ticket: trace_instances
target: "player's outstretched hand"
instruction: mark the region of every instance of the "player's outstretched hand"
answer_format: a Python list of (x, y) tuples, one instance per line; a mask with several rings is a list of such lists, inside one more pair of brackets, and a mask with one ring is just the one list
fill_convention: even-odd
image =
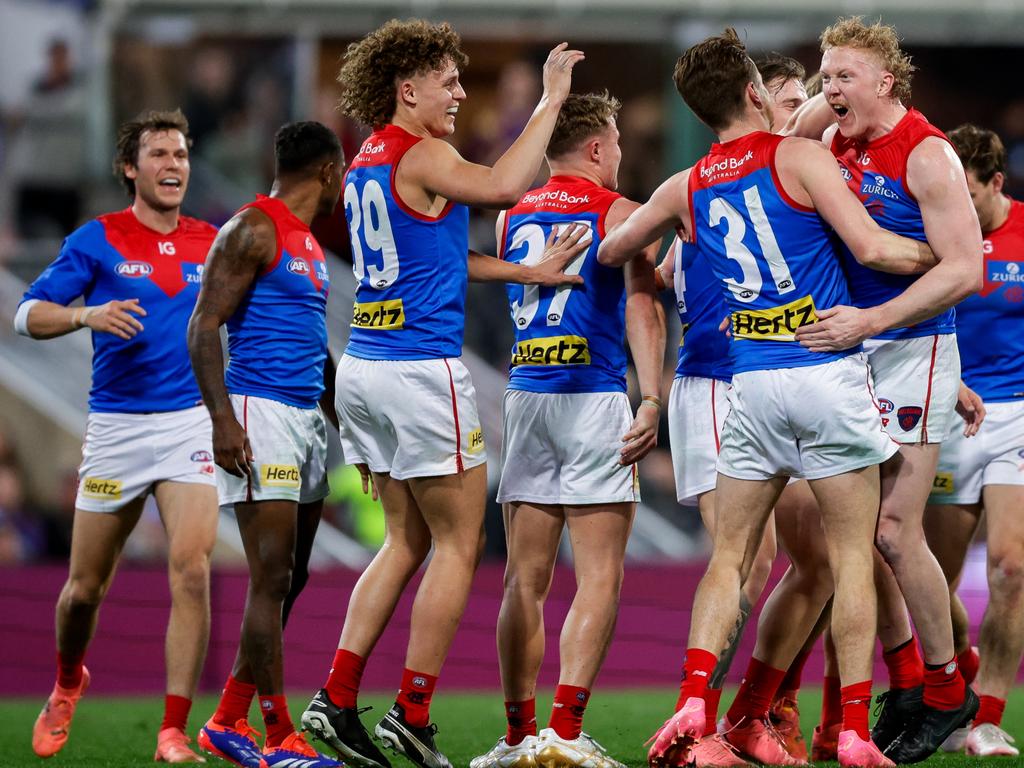
[(147, 313), (141, 306), (137, 298), (125, 300), (113, 300), (101, 305), (84, 308), (81, 317), (81, 323), (94, 331), (110, 333), (124, 340), (129, 340), (145, 328), (135, 315), (146, 317)]
[(797, 329), (795, 334), (797, 341), (813, 352), (834, 352), (848, 349), (857, 345), (877, 334), (872, 315), (869, 310), (843, 305), (837, 305), (816, 312), (818, 319), (816, 323), (803, 326)]
[(222, 418), (213, 420), (213, 428), (212, 433), (215, 463), (228, 473), (237, 477), (245, 477), (251, 475), (253, 456), (249, 440), (245, 432), (232, 413)]
[(361, 475), (362, 487), (362, 491), (364, 494), (370, 494), (373, 500), (377, 501), (379, 497), (378, 491), (373, 481), (372, 474), (367, 464), (361, 463), (354, 464)]
[(620, 465), (626, 466), (636, 463), (649, 453), (657, 444), (660, 409), (649, 404), (641, 403), (638, 407), (634, 420), (629, 431), (621, 438), (624, 444), (620, 452)]
[(590, 228), (581, 224), (563, 228), (556, 240), (554, 227), (549, 235), (542, 256), (534, 266), (531, 283), (543, 286), (583, 285), (584, 279), (578, 274), (583, 264), (583, 259), (578, 257), (592, 244), (592, 236)]
[(586, 57), (581, 50), (568, 49), (568, 43), (564, 42), (554, 48), (550, 53), (543, 67), (543, 80), (544, 94), (551, 102), (560, 106), (569, 93), (571, 86), (571, 75), (574, 65)]
[(983, 402), (979, 395), (961, 382), (956, 408), (957, 412), (965, 421), (964, 436), (969, 437), (976, 435), (986, 415), (986, 410)]

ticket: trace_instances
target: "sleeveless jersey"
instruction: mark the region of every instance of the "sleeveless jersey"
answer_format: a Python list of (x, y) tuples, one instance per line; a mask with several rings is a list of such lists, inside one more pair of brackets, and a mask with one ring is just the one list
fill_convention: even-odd
[(397, 196), (395, 174), (403, 155), (422, 139), (390, 124), (372, 133), (351, 163), (344, 182), (344, 205), (351, 236), (354, 274), (358, 282), (347, 354), (370, 360), (416, 360), (461, 356), (465, 321), (465, 300), (468, 277), (468, 207), (450, 201), (436, 218), (414, 211)]
[(566, 268), (566, 273), (582, 275), (585, 284), (560, 288), (506, 284), (516, 341), (512, 350), (509, 389), (546, 393), (626, 392), (625, 316), (625, 291), (623, 270), (598, 264), (597, 251), (604, 234), (607, 211), (621, 195), (584, 179), (568, 176), (553, 176), (545, 186), (529, 191), (506, 215), (499, 257), (515, 263), (533, 264), (541, 258), (548, 235), (554, 227), (558, 232), (574, 223), (586, 225), (590, 231), (588, 248)]
[[(870, 215), (881, 227), (901, 236), (924, 242), (926, 238), (919, 204), (909, 190), (906, 179), (907, 161), (912, 150), (924, 139), (934, 136), (948, 141), (942, 132), (930, 124), (920, 112), (911, 108), (891, 132), (880, 138), (866, 143), (847, 139), (837, 132), (831, 144), (831, 151), (836, 156), (847, 184), (859, 197)], [(842, 245), (844, 262), (854, 306), (864, 308), (879, 305), (899, 295), (919, 277), (915, 275), (898, 275), (877, 271), (859, 264), (848, 250)], [(937, 316), (907, 328), (893, 329), (882, 333), (877, 338), (898, 339), (950, 333), (955, 330), (955, 311), (951, 308)]]
[(329, 276), (323, 252), (307, 226), (279, 199), (258, 195), (256, 200), (239, 210), (255, 208), (267, 215), (275, 226), (277, 250), (274, 260), (258, 275), (248, 293), (227, 323), (229, 360), (224, 383), (230, 393), (265, 398), (308, 410), (316, 407), (324, 389), (323, 370), (327, 354), (326, 303), (329, 287)]
[(676, 305), (682, 329), (675, 372), (675, 377), (694, 376), (715, 379), (728, 382), (732, 377), (732, 364), (729, 352), (729, 339), (719, 326), (728, 313), (719, 282), (708, 260), (693, 243), (684, 243), (676, 237), (672, 246), (675, 252), (674, 286), (676, 297)]
[(980, 292), (969, 297), (959, 304), (956, 321), (963, 380), (986, 401), (1003, 402), (1024, 398), (1024, 312), (1024, 203), (1012, 201), (1008, 219), (997, 229), (984, 234), (984, 285)]
[(816, 321), (816, 310), (850, 302), (849, 294), (829, 228), (814, 209), (795, 203), (783, 189), (775, 168), (775, 153), (783, 137), (756, 131), (724, 144), (713, 144), (710, 152), (693, 167), (689, 179), (690, 205), (695, 244), (710, 261), (713, 272), (722, 281), (726, 302), (731, 314), (732, 341), (730, 347), (734, 372), (816, 365), (835, 360), (858, 351), (860, 347), (837, 353), (813, 353), (794, 340), (796, 328)]
[(101, 216), (79, 228), (66, 238), (57, 259), (31, 284), (22, 301), (34, 299), (66, 305), (81, 295), (89, 306), (136, 298), (148, 315), (138, 318), (145, 328), (128, 341), (109, 333), (93, 333), (92, 383), (89, 404), (91, 412), (128, 413), (168, 412), (200, 405), (201, 397), (192, 372), (186, 342), (186, 331), (199, 291), (205, 259), (217, 230), (205, 222), (182, 216), (175, 231), (164, 235), (141, 224), (130, 209)]

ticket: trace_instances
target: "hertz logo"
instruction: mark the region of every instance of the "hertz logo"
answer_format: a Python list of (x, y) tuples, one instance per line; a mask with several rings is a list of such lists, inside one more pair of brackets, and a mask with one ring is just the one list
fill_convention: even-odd
[(945, 494), (950, 494), (954, 492), (955, 488), (953, 473), (949, 472), (937, 472), (934, 478), (932, 489), (932, 493)]
[(484, 440), (482, 430), (481, 428), (477, 428), (469, 434), (467, 442), (466, 453), (471, 454), (479, 454), (484, 448)]
[(526, 365), (550, 366), (557, 365), (589, 365), (591, 361), (588, 340), (582, 336), (566, 335), (527, 340), (518, 342), (511, 362), (511, 366)]
[(677, 345), (681, 348), (684, 346), (685, 336), (690, 327), (691, 323), (682, 323), (679, 345)]
[(298, 467), (294, 465), (277, 465), (269, 464), (261, 466), (260, 473), (261, 486), (266, 487), (275, 487), (298, 488), (300, 484), (300, 476)]
[(795, 341), (795, 331), (800, 327), (811, 324), (818, 321), (812, 296), (806, 296), (790, 303), (777, 307), (762, 310), (740, 311), (732, 313), (732, 333), (734, 337), (758, 340)]
[(403, 303), (402, 299), (377, 302), (353, 303), (353, 317), (351, 325), (355, 327), (379, 330), (399, 330), (403, 328), (405, 319)]
[(116, 500), (121, 498), (122, 490), (122, 481), (111, 480), (98, 478), (86, 477), (83, 482), (82, 489), (82, 494), (87, 497), (101, 499), (112, 499)]

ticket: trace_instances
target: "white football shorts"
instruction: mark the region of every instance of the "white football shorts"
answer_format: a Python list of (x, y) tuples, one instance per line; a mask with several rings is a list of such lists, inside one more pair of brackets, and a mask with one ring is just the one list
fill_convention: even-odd
[(953, 423), (942, 445), (935, 479), (929, 504), (975, 504), (982, 501), (982, 487), (990, 485), (1024, 485), (1024, 401), (986, 403), (986, 417), (977, 434), (970, 438), (963, 436), (964, 425), (959, 416)]
[(723, 425), (717, 470), (722, 474), (739, 479), (760, 480), (781, 476), (812, 480), (833, 476), (883, 462), (898, 450), (898, 444), (883, 430), (876, 405), (872, 397), (870, 376), (864, 355), (859, 353), (827, 363), (803, 367), (750, 371), (735, 374), (729, 394), (730, 410)]
[(164, 481), (216, 485), (212, 448), (211, 422), (206, 407), (198, 406), (180, 411), (141, 414), (125, 413), (90, 413), (87, 420), (82, 463), (79, 469), (79, 485), (75, 504), (77, 509), (94, 512), (114, 512), (132, 500), (150, 493), (158, 482)]
[(714, 490), (717, 480), (717, 464), (722, 428), (729, 409), (728, 392), (731, 386), (728, 382), (696, 376), (685, 376), (674, 379), (670, 392), (667, 418), (678, 503), (685, 506), (696, 506), (699, 495)]
[(942, 443), (954, 422), (960, 420), (955, 411), (960, 382), (960, 362), (955, 333), (896, 340), (868, 340), (864, 344), (874, 383), (874, 388), (884, 427), (895, 441), (902, 444)]
[(640, 501), (638, 478), (635, 465), (623, 466), (619, 464), (622, 437), (629, 431), (633, 418), (628, 397), (620, 392), (582, 393), (539, 393), (507, 389), (504, 397), (503, 410), (504, 431), (501, 476), (496, 501), (567, 505), (607, 504)]
[(364, 463), (375, 473), (388, 473), (397, 480), (456, 474), (486, 462), (486, 451), (476, 404), (476, 396), (469, 372), (458, 358), (399, 361), (366, 360), (345, 354), (341, 358), (337, 368), (336, 403), (343, 453), (348, 464)]
[(304, 409), (269, 399), (231, 393), (230, 397), (237, 420), (246, 430), (253, 456), (251, 476), (238, 478), (217, 467), (217, 477), (219, 501), (222, 506), (243, 502), (280, 500), (306, 504), (323, 499), (329, 493), (326, 471), (327, 439), (325, 418), (320, 408)]

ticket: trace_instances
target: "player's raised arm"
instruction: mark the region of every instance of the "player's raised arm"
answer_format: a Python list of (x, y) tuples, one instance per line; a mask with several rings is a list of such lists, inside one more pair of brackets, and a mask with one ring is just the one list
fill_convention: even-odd
[(237, 476), (247, 474), (252, 455), (244, 432), (235, 417), (224, 382), (224, 362), (219, 329), (232, 315), (252, 285), (260, 270), (272, 260), (276, 252), (276, 237), (273, 225), (264, 213), (254, 210), (247, 210), (232, 218), (220, 231), (207, 257), (200, 293), (188, 327), (188, 349), (194, 373), (205, 404), (212, 417), (215, 462), (226, 471)]
[[(561, 43), (551, 51), (543, 69), (544, 92), (533, 114), (521, 134), (492, 167), (472, 163), (464, 159), (453, 146), (438, 138), (426, 139), (410, 150), (400, 165), (400, 183), (417, 185), (441, 197), (470, 205), (491, 206), (508, 206), (513, 204), (526, 192), (538, 173), (561, 106), (570, 89), (572, 68), (585, 57), (581, 51), (568, 49), (567, 43)], [(454, 70), (455, 81), (451, 85), (461, 90), (457, 83), (458, 71)]]
[(676, 227), (689, 227), (688, 180), (691, 169), (686, 169), (663, 182), (646, 203), (642, 205), (609, 232), (600, 244), (597, 258), (600, 263), (607, 266), (622, 266), (643, 250), (660, 239), (669, 229)]

